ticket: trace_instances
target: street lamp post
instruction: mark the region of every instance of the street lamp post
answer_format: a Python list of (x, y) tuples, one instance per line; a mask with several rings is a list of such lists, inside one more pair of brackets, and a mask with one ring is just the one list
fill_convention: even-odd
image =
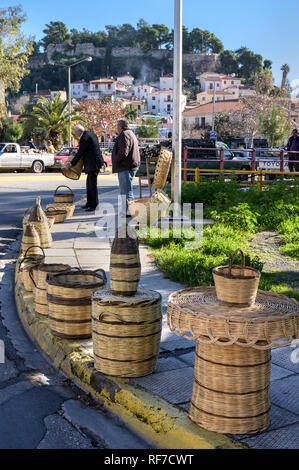
[(55, 65), (64, 67), (68, 68), (68, 99), (69, 107), (68, 105), (69, 111), (69, 146), (70, 148), (72, 144), (71, 127), (71, 119), (72, 105), (71, 86), (71, 68), (85, 61), (90, 62), (93, 60), (91, 56), (88, 57), (80, 60), (70, 65), (58, 64), (57, 62)]
[[(174, 108), (173, 131), (173, 149), (175, 157), (174, 174), (174, 193), (173, 197), (175, 205), (175, 212), (178, 211), (181, 205), (182, 163), (182, 51), (183, 42), (182, 31), (182, 0), (175, 0), (175, 13), (174, 36)], [(175, 217), (180, 215), (175, 213)]]
[(68, 66), (68, 85), (69, 105), (69, 147), (73, 146), (72, 145), (72, 141), (71, 122), (72, 102), (71, 89), (71, 67), (75, 67), (74, 66), (86, 61), (89, 62), (90, 62), (93, 60), (91, 56), (76, 62), (75, 63)]

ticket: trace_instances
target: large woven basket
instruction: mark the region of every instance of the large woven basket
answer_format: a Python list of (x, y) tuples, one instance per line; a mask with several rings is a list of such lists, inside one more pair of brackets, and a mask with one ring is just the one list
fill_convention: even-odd
[(75, 209), (75, 205), (74, 204), (66, 203), (55, 203), (46, 206), (47, 211), (51, 208), (55, 209), (53, 210), (63, 211), (67, 211), (67, 217), (65, 218), (71, 218), (74, 214)]
[[(223, 302), (234, 304), (249, 305), (247, 306), (253, 305), (256, 299), (258, 289), (261, 275), (259, 271), (253, 268), (245, 266), (245, 257), (242, 250), (238, 249), (233, 255), (229, 266), (224, 266), (218, 267), (213, 270), (213, 275), (218, 299)], [(238, 252), (240, 252), (242, 257), (242, 266), (233, 265), (234, 259)]]
[[(26, 227), (29, 222), (30, 212), (35, 208), (33, 207), (32, 207), (28, 209), (24, 212), (23, 221), (23, 231), (25, 231)], [(55, 219), (51, 216), (49, 216), (46, 214), (48, 221), (49, 228), (51, 231), (55, 222)]]
[[(61, 185), (55, 190), (54, 197), (54, 203), (68, 203), (73, 204), (74, 200), (74, 194), (72, 190), (67, 186)], [(59, 193), (58, 195), (58, 191), (61, 189), (59, 188), (67, 188), (69, 192)]]
[[(81, 176), (83, 169), (83, 162), (81, 158), (77, 164), (70, 169), (68, 171), (66, 168), (62, 168), (61, 171), (64, 176), (69, 179), (74, 180), (79, 180)], [(70, 163), (74, 158), (72, 155), (67, 161), (66, 163)]]
[[(45, 255), (44, 251), (41, 247), (37, 246), (33, 246), (28, 248), (26, 252), (18, 264), (17, 269), (19, 271), (21, 280), (26, 290), (30, 292), (34, 292), (34, 284), (30, 275), (30, 271), (36, 266), (43, 263), (45, 259)], [(41, 255), (39, 250), (41, 250), (43, 254)]]
[[(131, 296), (135, 295), (137, 291), (141, 275), (141, 265), (140, 260), (138, 238), (135, 231), (129, 235), (127, 226), (118, 230), (114, 239), (111, 250), (110, 271), (110, 285), (113, 295)], [(130, 235), (134, 235), (133, 239)]]
[[(25, 230), (23, 234), (21, 246), (21, 253), (25, 253), (28, 249), (29, 248), (35, 246), (41, 246), (39, 234), (35, 226), (31, 223), (27, 223)], [(38, 251), (36, 248), (36, 253), (38, 253)]]
[(92, 297), (92, 329), (95, 369), (110, 376), (128, 377), (139, 377), (151, 374), (155, 369), (159, 353), (162, 323), (161, 295), (155, 291), (139, 290), (134, 297), (122, 297), (114, 296), (110, 289), (94, 293)]
[(132, 201), (128, 201), (128, 205), (130, 213), (134, 220), (139, 223), (145, 225), (155, 225), (159, 219), (165, 217), (171, 202), (166, 193), (159, 189), (155, 193), (151, 198), (146, 198)]
[(37, 231), (39, 235), (40, 239), (40, 246), (44, 248), (51, 248), (53, 241), (50, 229), (48, 220), (41, 206), (41, 201), (39, 196), (37, 199), (36, 205), (32, 211), (29, 218), (29, 222), (33, 224)]
[(160, 154), (159, 155), (157, 164), (154, 177), (153, 186), (155, 190), (159, 189), (163, 190), (166, 184), (173, 156), (173, 153), (165, 148), (161, 148)]
[(68, 215), (68, 211), (66, 210), (58, 210), (51, 206), (46, 209), (45, 213), (48, 219), (54, 219), (54, 223), (60, 223), (64, 222)]
[(258, 350), (251, 348), (241, 348), (236, 345), (222, 347), (218, 345), (208, 345), (197, 341), (195, 364), (195, 376), (189, 416), (197, 424), (208, 430), (220, 433), (239, 434), (248, 434), (261, 432), (269, 426), (270, 418), (270, 400), (269, 395), (271, 350)]
[(49, 324), (53, 335), (70, 339), (85, 339), (91, 337), (91, 297), (94, 291), (106, 288), (107, 279), (105, 272), (100, 269), (96, 271), (72, 271), (65, 274), (59, 274), (48, 276), (47, 293), (47, 297), (49, 313)]
[(33, 282), (34, 286), (35, 307), (36, 313), (39, 313), (41, 315), (48, 316), (47, 288), (47, 279), (48, 275), (55, 274), (65, 273), (71, 270), (71, 268), (69, 265), (61, 264), (40, 264), (33, 267), (30, 271), (30, 276)]

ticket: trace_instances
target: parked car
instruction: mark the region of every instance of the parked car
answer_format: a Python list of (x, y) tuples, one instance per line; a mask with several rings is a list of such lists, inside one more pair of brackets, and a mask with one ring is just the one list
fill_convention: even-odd
[[(75, 156), (78, 150), (78, 147), (66, 147), (55, 153), (54, 159), (54, 169), (59, 169), (66, 163), (70, 156)], [(101, 168), (100, 172), (103, 173), (105, 172), (108, 166), (112, 166), (112, 161), (111, 157), (106, 155), (106, 153), (103, 153), (103, 157), (105, 165), (105, 166)]]
[(16, 143), (0, 143), (0, 170), (23, 170), (30, 169), (34, 173), (41, 173), (54, 165), (54, 155), (49, 154), (40, 152), (36, 150), (26, 150), (22, 151), (20, 145)]

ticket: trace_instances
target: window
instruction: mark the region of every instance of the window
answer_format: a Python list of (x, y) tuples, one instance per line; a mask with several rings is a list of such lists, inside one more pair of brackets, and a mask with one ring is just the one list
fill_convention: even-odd
[(213, 88), (213, 84), (211, 82), (209, 87), (211, 91)]
[(154, 97), (152, 97), (152, 100), (155, 101), (157, 99)]
[(169, 94), (167, 97), (167, 101), (171, 101), (171, 96)]
[(167, 112), (170, 112), (171, 110), (171, 106), (169, 103), (167, 106)]
[(202, 97), (202, 101), (206, 101), (206, 97)]
[(111, 90), (111, 86), (112, 85), (108, 84), (108, 90)]
[(207, 118), (203, 117), (201, 119), (201, 127), (204, 128), (205, 128), (206, 123), (206, 119)]
[(225, 86), (227, 82), (226, 83), (226, 79), (224, 82)]
[(234, 85), (234, 81), (231, 81), (231, 84)]
[(153, 105), (152, 108), (152, 110), (155, 110), (156, 108), (157, 107)]

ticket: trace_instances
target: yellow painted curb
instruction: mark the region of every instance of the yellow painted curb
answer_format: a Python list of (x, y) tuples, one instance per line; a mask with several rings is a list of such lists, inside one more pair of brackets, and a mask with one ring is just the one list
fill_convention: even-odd
[(117, 415), (137, 432), (155, 444), (158, 448), (165, 449), (240, 449), (249, 448), (236, 441), (232, 440), (227, 436), (207, 431), (194, 424), (188, 417), (187, 413), (150, 392), (132, 384), (129, 379), (124, 379), (105, 376), (94, 369), (93, 357), (76, 341), (61, 339), (52, 335), (48, 323), (48, 319), (35, 313), (33, 294), (25, 290), (16, 270), (15, 299), (20, 318), (27, 332), (35, 340), (46, 355), (53, 361), (54, 365), (64, 373), (82, 389), (91, 394), (94, 399), (102, 401), (107, 408)]

